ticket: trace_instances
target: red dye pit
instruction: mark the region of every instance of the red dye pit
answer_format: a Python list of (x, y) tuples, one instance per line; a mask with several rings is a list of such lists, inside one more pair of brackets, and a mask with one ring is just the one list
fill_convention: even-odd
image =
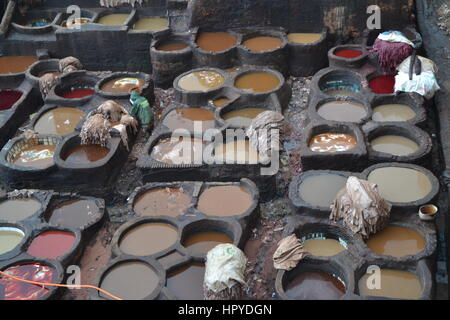
[(27, 251), (31, 256), (54, 259), (68, 252), (72, 247), (75, 241), (75, 235), (71, 233), (67, 232), (55, 231), (48, 231), (41, 234), (34, 238)]
[(12, 90), (0, 90), (0, 111), (9, 109), (21, 98), (22, 94), (21, 92)]
[[(21, 282), (6, 276), (0, 275), (0, 300), (36, 300), (48, 294), (49, 288), (44, 286)], [(2, 271), (8, 274), (22, 279), (44, 283), (53, 283), (55, 280), (55, 270), (50, 266), (38, 263), (23, 264), (10, 267)]]
[(362, 55), (362, 51), (351, 49), (345, 49), (341, 50), (338, 50), (334, 52), (334, 55), (340, 57), (349, 59), (358, 57)]
[(86, 88), (79, 88), (68, 92), (64, 93), (61, 95), (63, 98), (70, 99), (77, 99), (82, 98), (93, 95), (96, 92), (92, 89)]
[(395, 77), (390, 75), (385, 75), (387, 76), (379, 76), (374, 78), (369, 81), (369, 86), (372, 91), (373, 92), (377, 94), (389, 94), (394, 93), (395, 81)]

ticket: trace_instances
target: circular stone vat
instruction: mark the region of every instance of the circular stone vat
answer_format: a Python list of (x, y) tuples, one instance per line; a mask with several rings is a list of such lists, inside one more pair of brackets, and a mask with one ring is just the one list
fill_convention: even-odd
[(42, 205), (40, 201), (32, 197), (28, 198), (7, 199), (0, 202), (0, 220), (4, 220), (14, 222), (22, 221), (34, 215), (41, 209)]
[(7, 161), (15, 166), (27, 168), (45, 169), (54, 165), (54, 154), (56, 147), (56, 142), (51, 143), (53, 144), (46, 143), (40, 139), (31, 139), (27, 140), (21, 140), (13, 146), (7, 156)]
[(413, 119), (417, 116), (416, 112), (411, 107), (404, 104), (385, 104), (377, 106), (373, 109), (372, 120), (378, 122), (404, 122)]
[(198, 163), (202, 163), (202, 152), (204, 143), (202, 140), (194, 138), (187, 138), (183, 137), (178, 140), (170, 138), (164, 138), (159, 140), (153, 147), (151, 151), (150, 157), (155, 160), (164, 163), (171, 165), (191, 164)]
[(391, 202), (404, 204), (411, 202), (415, 202), (425, 198), (433, 191), (433, 187), (432, 182), (428, 176), (423, 172), (410, 167), (392, 166), (385, 166), (374, 169), (367, 175), (367, 180), (378, 185), (379, 192), (384, 199)]
[(26, 71), (32, 64), (38, 61), (37, 57), (31, 56), (2, 56), (0, 59), (0, 74), (9, 74), (22, 73)]
[(76, 145), (71, 147), (67, 150), (64, 153), (61, 157), (61, 159), (69, 163), (76, 164), (83, 164), (95, 162), (99, 161), (104, 158), (109, 154), (110, 150), (109, 148), (98, 145)]
[(420, 278), (415, 274), (409, 271), (397, 270), (385, 268), (381, 268), (380, 271), (381, 280), (379, 289), (369, 289), (367, 285), (368, 279), (372, 274), (366, 274), (362, 276), (358, 282), (358, 287), (359, 295), (365, 296), (381, 297), (403, 299), (418, 299), (421, 295), (423, 290)]
[(167, 17), (140, 17), (134, 24), (132, 28), (133, 30), (140, 31), (149, 31), (156, 32), (164, 30), (168, 28), (169, 28), (169, 21)]
[(344, 49), (340, 48), (342, 49), (335, 49), (335, 51), (333, 53), (335, 56), (344, 58), (349, 59), (351, 59), (359, 57), (363, 55), (363, 54), (362, 50), (350, 49)]
[[(99, 286), (104, 290), (120, 298), (128, 300), (139, 300), (144, 299), (152, 294), (159, 286), (159, 278), (155, 269), (146, 263), (137, 261), (131, 261), (129, 262), (121, 262), (114, 265), (107, 270), (102, 277)], [(99, 293), (100, 297), (111, 299), (110, 297), (102, 293)]]
[(361, 45), (347, 44), (334, 47), (328, 51), (328, 58), (330, 67), (353, 68), (360, 68), (367, 60), (368, 53), (365, 47)]
[(326, 235), (320, 234), (310, 234), (305, 236), (305, 237), (301, 239), (303, 243), (303, 248), (308, 252), (314, 256), (327, 257), (334, 256), (346, 250), (346, 243), (335, 239), (326, 237)]
[(323, 133), (313, 136), (308, 145), (312, 152), (327, 153), (344, 152), (353, 149), (357, 144), (356, 138), (349, 134), (344, 133), (330, 132), (326, 132), (328, 133)]
[(105, 92), (115, 94), (128, 94), (131, 89), (138, 87), (140, 88), (144, 87), (145, 83), (143, 79), (129, 76), (131, 77), (120, 77), (112, 79), (106, 82), (101, 85), (100, 89)]
[(172, 131), (179, 129), (185, 129), (190, 131), (190, 132), (194, 131), (194, 123), (196, 122), (198, 127), (200, 121), (202, 131), (215, 127), (215, 118), (214, 114), (211, 110), (200, 108), (178, 108), (174, 109), (167, 114), (162, 121), (162, 124), (168, 128)]
[(81, 18), (76, 18), (68, 20), (65, 20), (61, 22), (61, 27), (66, 28), (76, 28), (77, 25), (83, 25), (88, 23), (92, 23), (92, 19), (88, 17), (79, 17)]
[(371, 235), (366, 244), (375, 254), (391, 256), (398, 258), (417, 254), (425, 248), (426, 244), (425, 238), (418, 232), (416, 230), (401, 226), (393, 225), (388, 225), (386, 228), (374, 235)]
[(13, 250), (18, 247), (25, 237), (25, 233), (20, 229), (15, 227), (9, 226), (8, 227), (4, 226), (0, 226), (0, 256), (7, 253), (11, 252)]
[(217, 89), (223, 86), (225, 79), (222, 75), (217, 72), (208, 70), (201, 70), (197, 71), (189, 72), (180, 77), (177, 82), (177, 86), (186, 91), (195, 92), (206, 92)]
[(252, 51), (269, 51), (277, 49), (283, 46), (283, 41), (276, 37), (272, 36), (256, 36), (247, 39), (242, 42), (242, 45), (248, 49)]
[(245, 108), (241, 108), (229, 111), (224, 110), (220, 113), (222, 118), (229, 127), (238, 128), (246, 128), (250, 126), (252, 121), (260, 114), (271, 109), (266, 108), (250, 107)]
[(115, 13), (117, 14), (107, 14), (100, 17), (96, 22), (96, 23), (101, 24), (107, 26), (123, 26), (129, 17), (131, 15), (129, 14)]
[(405, 156), (410, 155), (414, 153), (419, 149), (419, 145), (414, 141), (406, 137), (398, 135), (382, 135), (373, 139), (369, 142), (372, 149), (376, 151), (393, 155), (398, 156)]
[(73, 87), (68, 90), (61, 93), (57, 95), (59, 96), (66, 99), (78, 99), (85, 98), (91, 96), (95, 94), (95, 90), (93, 88), (89, 87)]
[(18, 100), (22, 97), (23, 93), (19, 91), (6, 89), (7, 90), (3, 89), (4, 90), (0, 90), (0, 112), (6, 110), (10, 109)]
[(221, 107), (227, 104), (231, 101), (229, 98), (223, 97), (219, 97), (221, 98), (218, 98), (214, 100), (212, 100), (213, 105), (216, 107)]
[(198, 47), (205, 51), (210, 52), (221, 52), (229, 49), (237, 45), (237, 38), (233, 35), (229, 33), (223, 32), (202, 32), (197, 36), (196, 43)]
[(191, 197), (180, 188), (171, 188), (168, 187), (164, 188), (158, 188), (149, 190), (142, 193), (135, 198), (133, 205), (133, 210), (140, 216), (168, 216), (175, 217), (181, 214), (189, 208), (191, 201)]
[(323, 119), (331, 121), (359, 123), (368, 116), (368, 108), (364, 104), (357, 101), (347, 100), (337, 100), (327, 99), (317, 105), (316, 110), (317, 114)]
[(204, 300), (203, 289), (203, 285), (205, 269), (205, 265), (201, 263), (191, 263), (168, 274), (166, 286), (179, 300)]
[(289, 42), (300, 44), (310, 44), (314, 43), (318, 41), (322, 38), (323, 33), (290, 33), (286, 35)]
[(362, 85), (361, 86), (362, 79), (360, 75), (356, 73), (349, 71), (338, 69), (327, 69), (318, 73), (317, 73), (312, 82), (317, 82), (318, 88), (321, 92), (331, 96), (352, 96), (361, 91)]
[(219, 216), (223, 217), (240, 215), (246, 213), (253, 205), (254, 201), (250, 193), (240, 186), (232, 185), (230, 186), (212, 186), (203, 191), (199, 197), (197, 208), (200, 211), (209, 216)]
[(146, 256), (158, 253), (174, 245), (178, 239), (178, 229), (171, 224), (163, 222), (151, 222), (143, 223), (139, 222), (126, 229), (121, 235), (118, 243), (120, 251), (126, 254), (141, 256)]
[(33, 127), (34, 131), (40, 134), (53, 134), (57, 135), (62, 136), (73, 133), (76, 127), (84, 116), (86, 113), (76, 108), (61, 107), (57, 107), (47, 111), (39, 116), (39, 117), (35, 122)]
[(169, 40), (162, 42), (155, 47), (156, 51), (174, 52), (183, 50), (190, 47), (188, 46), (190, 45), (182, 41)]
[(238, 75), (234, 81), (234, 86), (239, 89), (248, 93), (264, 93), (273, 91), (280, 86), (281, 82), (279, 78), (275, 74), (267, 72), (253, 71), (248, 71)]
[(28, 248), (27, 253), (32, 256), (36, 257), (52, 259), (56, 259), (70, 252), (74, 246), (76, 241), (76, 237), (74, 233), (62, 231), (53, 230), (47, 231), (41, 233), (34, 238)]
[(254, 149), (249, 140), (240, 140), (242, 139), (229, 142), (225, 144), (220, 144), (215, 147), (214, 152), (216, 159), (220, 160), (226, 164), (257, 164), (259, 161), (259, 153)]
[(67, 227), (70, 228), (84, 228), (94, 223), (98, 218), (101, 213), (100, 210), (95, 201), (91, 200), (77, 200), (75, 199), (62, 202), (53, 208), (49, 213), (45, 215), (45, 219), (49, 224)]
[(212, 249), (216, 246), (220, 244), (231, 243), (231, 245), (234, 241), (229, 235), (223, 232), (211, 231), (201, 231), (203, 232), (198, 232), (190, 235), (186, 237), (185, 241), (182, 241), (182, 245), (197, 255), (205, 255)]
[(394, 92), (395, 80), (395, 76), (391, 75), (381, 75), (379, 76), (375, 76), (369, 77), (369, 87), (373, 93), (378, 94), (393, 94)]
[[(0, 274), (0, 284), (3, 288), (3, 300), (38, 300), (46, 298), (52, 290), (52, 288), (47, 286), (39, 286), (32, 284), (17, 281), (11, 278), (7, 278)], [(24, 263), (11, 266), (3, 270), (2, 271), (8, 274), (22, 279), (44, 283), (55, 283), (58, 278), (58, 273), (57, 269), (49, 265), (42, 263)]]

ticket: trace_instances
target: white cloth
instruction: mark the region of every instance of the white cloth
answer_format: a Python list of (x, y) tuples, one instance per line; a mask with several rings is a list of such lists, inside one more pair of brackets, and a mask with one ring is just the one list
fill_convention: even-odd
[(404, 36), (404, 34), (399, 31), (387, 31), (380, 34), (379, 33), (378, 39), (389, 42), (398, 42), (405, 43), (413, 47), (414, 47), (414, 45), (409, 39)]

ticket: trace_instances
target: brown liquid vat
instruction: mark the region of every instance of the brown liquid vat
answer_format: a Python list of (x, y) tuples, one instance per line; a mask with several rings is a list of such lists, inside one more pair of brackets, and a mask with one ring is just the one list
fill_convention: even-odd
[(237, 39), (234, 35), (224, 32), (204, 32), (199, 34), (196, 40), (196, 44), (202, 49), (209, 52), (219, 52), (224, 51), (236, 45), (237, 43)]
[(239, 186), (212, 186), (203, 191), (199, 198), (197, 208), (200, 211), (210, 216), (219, 216), (223, 217), (240, 215), (246, 212), (253, 204), (253, 200), (250, 193), (249, 193), (243, 188)]
[(167, 187), (165, 188), (156, 188), (145, 191), (135, 198), (133, 206), (134, 211), (140, 216), (166, 216), (177, 217), (190, 207), (191, 197), (180, 188), (175, 188)]

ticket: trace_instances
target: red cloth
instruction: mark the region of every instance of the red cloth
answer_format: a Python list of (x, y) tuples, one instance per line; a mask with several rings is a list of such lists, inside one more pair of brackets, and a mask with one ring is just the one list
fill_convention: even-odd
[(397, 66), (412, 54), (413, 48), (409, 45), (405, 43), (399, 42), (390, 42), (378, 39), (376, 39), (371, 52), (377, 53), (380, 66), (383, 71), (387, 73), (394, 73)]

